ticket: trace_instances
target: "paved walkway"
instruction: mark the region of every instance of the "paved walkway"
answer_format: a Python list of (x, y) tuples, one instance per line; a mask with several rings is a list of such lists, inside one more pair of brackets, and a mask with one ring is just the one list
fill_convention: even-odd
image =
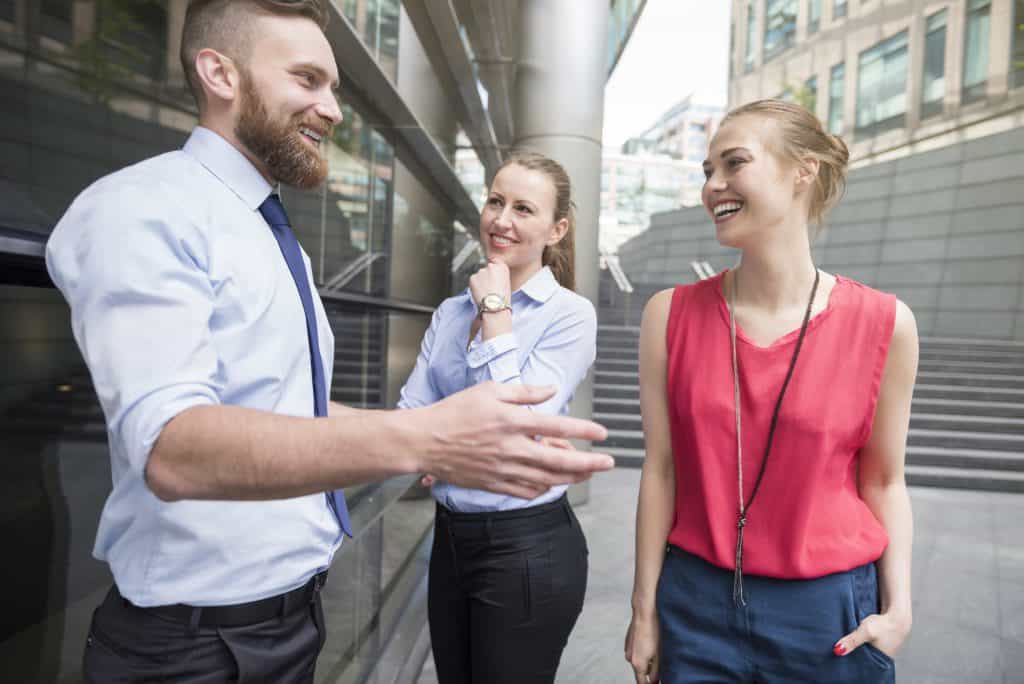
[[(916, 533), (913, 558), (914, 624), (912, 635), (897, 657), (897, 681), (907, 684), (1024, 684), (1024, 495), (911, 488)], [(582, 614), (564, 654), (558, 677), (559, 684), (622, 684), (633, 681), (622, 655), (624, 631), (628, 623), (633, 570), (633, 532), (640, 471), (621, 468), (593, 479), (589, 503), (576, 509), (591, 547), (588, 593)], [(434, 684), (437, 680), (429, 658), (418, 684)]]

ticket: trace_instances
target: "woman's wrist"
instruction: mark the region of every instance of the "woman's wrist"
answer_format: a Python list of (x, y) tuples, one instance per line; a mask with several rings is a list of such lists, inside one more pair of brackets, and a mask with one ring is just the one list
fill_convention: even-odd
[(500, 335), (512, 332), (513, 328), (511, 311), (506, 309), (501, 311), (489, 313), (485, 312), (481, 314), (482, 318), (482, 336), (485, 340), (494, 338)]

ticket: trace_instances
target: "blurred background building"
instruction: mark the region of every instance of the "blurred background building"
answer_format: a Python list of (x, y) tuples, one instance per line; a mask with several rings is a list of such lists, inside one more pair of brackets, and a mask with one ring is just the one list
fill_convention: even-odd
[(666, 111), (657, 121), (641, 134), (626, 141), (618, 152), (606, 148), (602, 158), (600, 235), (600, 251), (606, 255), (615, 254), (621, 244), (647, 229), (652, 214), (678, 208), (698, 205), (704, 178), (701, 163), (705, 156), (708, 144), (724, 113), (723, 107), (697, 102), (691, 94)]
[[(324, 188), (306, 194), (285, 189), (284, 199), (338, 339), (331, 399), (356, 406), (391, 407), (415, 359), (434, 305), (461, 288), (480, 261), (475, 239), (484, 184), (513, 146), (535, 149), (560, 160), (571, 173), (580, 206), (577, 269), (581, 292), (596, 299), (598, 276), (597, 238), (603, 89), (644, 6), (644, 0), (472, 0), (333, 0), (327, 34), (339, 63), (344, 120), (329, 143), (330, 174)], [(177, 56), (187, 0), (0, 0), (0, 275), (0, 344), (6, 354), (0, 377), (0, 529), (8, 543), (1, 581), (8, 593), (0, 623), (0, 652), (6, 682), (77, 682), (89, 619), (111, 582), (106, 566), (91, 557), (96, 524), (111, 481), (104, 420), (70, 330), (68, 308), (46, 275), (41, 256), (45, 239), (74, 196), (97, 178), (142, 159), (180, 147), (197, 120)], [(356, 534), (337, 554), (324, 598), (330, 634), (318, 667), (317, 682), (409, 681), (429, 652), (425, 634), (425, 573), (434, 505), (409, 477), (348, 491)], [(590, 385), (581, 390), (574, 412), (590, 415)]]

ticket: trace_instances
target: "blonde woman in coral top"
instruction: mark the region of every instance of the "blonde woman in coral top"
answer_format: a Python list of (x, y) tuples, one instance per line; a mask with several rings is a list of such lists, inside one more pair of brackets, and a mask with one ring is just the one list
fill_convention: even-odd
[(640, 347), (641, 401), (646, 447), (638, 507), (633, 613), (624, 648), (639, 683), (740, 682), (894, 682), (893, 657), (910, 631), (912, 514), (904, 476), (905, 447), (918, 353), (916, 325), (910, 309), (893, 296), (818, 269), (811, 258), (810, 233), (842, 191), (848, 157), (847, 146), (801, 106), (767, 99), (732, 110), (711, 142), (702, 197), (720, 243), (740, 250), (739, 265), (713, 278), (656, 294), (644, 310)]

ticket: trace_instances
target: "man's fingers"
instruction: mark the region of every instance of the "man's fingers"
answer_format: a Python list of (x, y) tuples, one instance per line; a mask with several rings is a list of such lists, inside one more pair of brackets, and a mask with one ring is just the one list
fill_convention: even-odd
[(564, 416), (553, 416), (532, 412), (529, 417), (526, 428), (530, 433), (544, 437), (550, 437), (566, 439), (577, 439), (595, 442), (604, 441), (607, 437), (607, 430), (602, 426), (592, 421)]
[(529, 405), (541, 403), (554, 396), (558, 388), (552, 386), (517, 385), (509, 384), (496, 384), (495, 388), (498, 399), (507, 403)]
[(614, 460), (610, 455), (598, 452), (571, 450), (553, 446), (549, 446), (541, 442), (533, 444), (534, 448), (529, 458), (532, 465), (558, 477), (569, 476), (569, 477), (582, 475), (584, 479), (594, 472), (609, 470), (614, 467)]

